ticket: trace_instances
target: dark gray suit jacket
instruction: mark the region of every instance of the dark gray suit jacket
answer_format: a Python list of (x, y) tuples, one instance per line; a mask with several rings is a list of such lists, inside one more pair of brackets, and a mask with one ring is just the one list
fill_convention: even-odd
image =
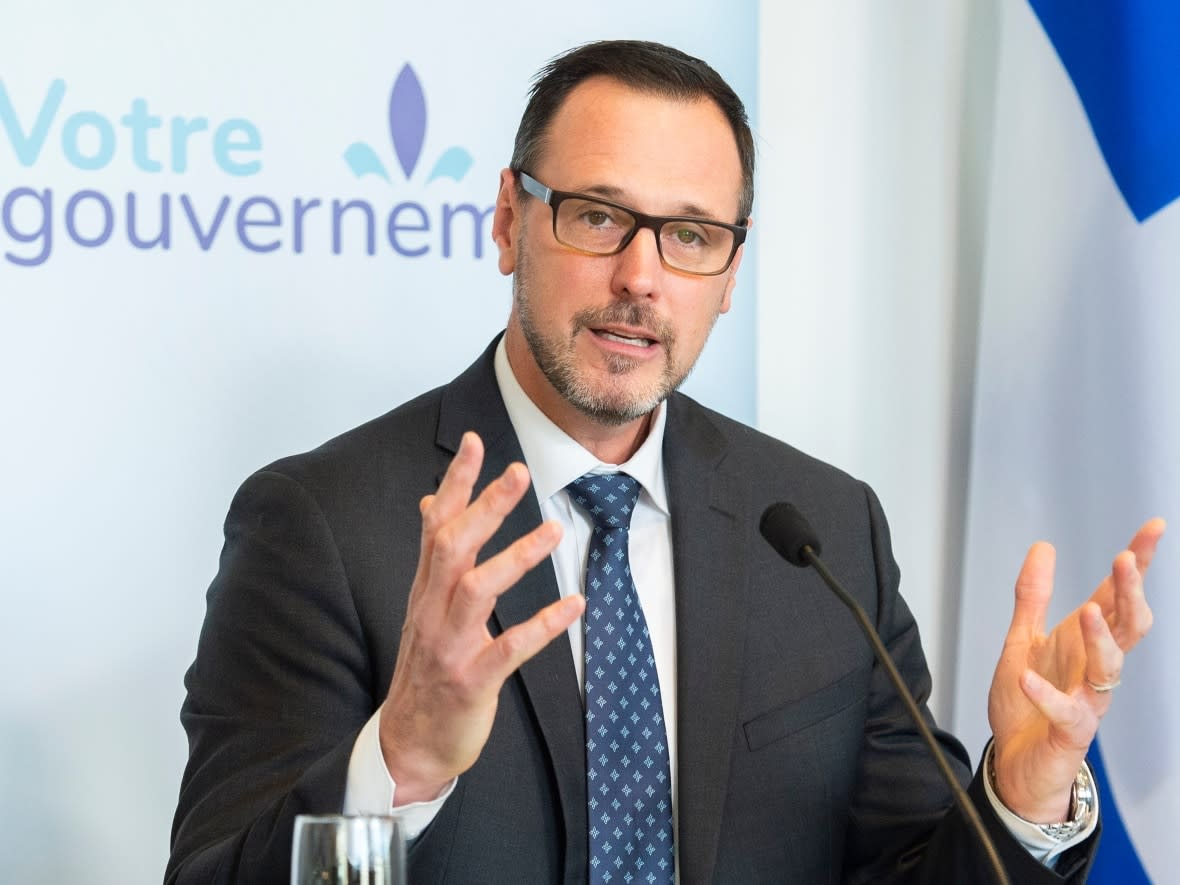
[[(664, 454), (672, 519), (676, 589), (679, 770), (678, 822), (681, 883), (989, 882), (986, 869), (929, 757), (852, 619), (812, 573), (787, 566), (757, 533), (758, 517), (771, 502), (789, 499), (809, 517), (823, 542), (825, 559), (870, 613), (913, 692), (924, 702), (931, 685), (916, 626), (901, 597), (885, 519), (872, 490), (837, 470), (677, 394), (670, 398)], [(168, 882), (287, 883), (294, 815), (340, 811), (351, 745), (389, 687), (419, 548), (418, 499), (434, 491), (466, 430), (477, 430), (487, 446), (481, 486), (522, 455), (494, 380), (491, 346), (460, 378), (308, 453), (278, 462), (247, 479), (234, 499), (225, 526), (225, 543), (181, 714), (191, 745), (174, 824)], [(505, 684), (489, 743), (410, 853), (412, 883), (582, 882), (587, 864), (583, 717), (571, 651), (563, 634)], [(494, 632), (518, 623), (558, 596), (552, 566), (545, 561), (502, 597), (490, 626)], [(994, 819), (977, 778), (970, 788), (1016, 882), (1063, 881), (1031, 859)], [(489, 557), (540, 522), (538, 502), (529, 494), (483, 551)], [(1093, 845), (1068, 854), (1058, 866), (1067, 877), (1082, 879)], [(938, 733), (964, 783), (970, 778), (966, 754), (953, 737)]]

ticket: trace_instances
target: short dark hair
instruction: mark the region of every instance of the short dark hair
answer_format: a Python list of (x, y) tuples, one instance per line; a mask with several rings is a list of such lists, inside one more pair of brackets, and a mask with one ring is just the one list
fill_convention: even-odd
[(755, 154), (753, 138), (744, 105), (735, 92), (715, 70), (703, 61), (666, 45), (648, 41), (617, 40), (588, 43), (574, 48), (551, 60), (534, 78), (528, 102), (517, 131), (511, 165), (512, 169), (533, 172), (539, 164), (550, 123), (567, 96), (577, 85), (594, 76), (610, 77), (633, 89), (680, 100), (711, 99), (722, 112), (733, 130), (740, 158), (742, 177), (737, 223), (744, 224), (749, 218), (753, 203)]

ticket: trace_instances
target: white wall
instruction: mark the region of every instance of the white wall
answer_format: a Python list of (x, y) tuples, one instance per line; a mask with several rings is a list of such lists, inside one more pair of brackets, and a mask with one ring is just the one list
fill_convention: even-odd
[(961, 144), (965, 115), (977, 112), (966, 71), (969, 55), (986, 68), (988, 31), (963, 0), (881, 4), (881, 2), (762, 4), (760, 106), (760, 190), (754, 216), (764, 258), (759, 267), (759, 426), (868, 481), (881, 497), (891, 524), (906, 597), (917, 618), (935, 679), (935, 712), (946, 719), (951, 700), (974, 351), (976, 284), (969, 265), (959, 266), (960, 237), (971, 232), (970, 184), (959, 184), (976, 160)]

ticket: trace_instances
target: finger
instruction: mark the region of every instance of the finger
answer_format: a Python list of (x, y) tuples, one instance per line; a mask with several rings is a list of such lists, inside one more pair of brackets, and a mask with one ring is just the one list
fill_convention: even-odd
[(459, 448), (447, 469), (438, 490), (423, 511), (424, 533), (424, 544), (429, 542), (436, 530), (468, 506), (482, 464), (484, 451), (482, 441), (476, 433), (469, 431), (464, 433)]
[[(470, 431), (463, 434), (458, 451), (448, 467), (437, 493), (425, 496), (419, 502), (419, 510), (422, 521), (419, 558), (414, 583), (414, 588), (424, 588), (431, 585), (431, 567), (435, 537), (442, 526), (468, 503), (482, 464), (483, 446), (478, 434)], [(411, 590), (411, 601), (420, 594)], [(446, 602), (435, 598), (436, 603)]]
[(1044, 631), (1046, 615), (1052, 594), (1055, 563), (1055, 549), (1047, 542), (1038, 542), (1029, 549), (1015, 584), (1015, 604), (1009, 634), (1038, 634)]
[(429, 582), (435, 541), (438, 531), (468, 505), (483, 459), (482, 441), (476, 433), (470, 431), (463, 434), (458, 451), (448, 467), (437, 492), (433, 495), (424, 496), (418, 504), (422, 520), (422, 530), (416, 583)]
[(479, 552), (502, 524), (507, 515), (514, 509), (529, 488), (529, 473), (522, 463), (514, 463), (484, 489), (475, 501), (455, 516), (435, 533), (432, 547), (430, 568), (432, 581), (452, 587), (465, 573), (474, 566)]
[(1124, 653), (1134, 647), (1151, 628), (1153, 616), (1144, 594), (1142, 573), (1138, 566), (1138, 557), (1131, 551), (1125, 551), (1115, 558), (1112, 568), (1112, 578), (1114, 586), (1114, 616), (1110, 625), (1114, 640)]
[(1145, 573), (1150, 565), (1155, 553), (1159, 541), (1162, 537), (1166, 529), (1166, 522), (1161, 518), (1156, 517), (1147, 521), (1140, 528), (1128, 546), (1134, 555), (1138, 569), (1141, 575)]
[(525, 662), (565, 631), (583, 614), (586, 599), (580, 594), (574, 594), (549, 605), (528, 620), (514, 626), (499, 636), (482, 652), (480, 664), (490, 684), (500, 684)]
[(1099, 606), (1093, 603), (1086, 603), (1079, 612), (1086, 657), (1084, 675), (1092, 702), (1098, 702), (1102, 711), (1109, 705), (1110, 693), (1094, 691), (1093, 685), (1114, 685), (1119, 681), (1124, 659), (1123, 651), (1112, 634)]
[(552, 553), (562, 537), (562, 527), (558, 522), (548, 521), (517, 540), (507, 548), (476, 567), (465, 572), (457, 582), (448, 620), (456, 632), (485, 624), (490, 616), (499, 596), (518, 582), (522, 576)]
[[(1158, 544), (1166, 528), (1165, 520), (1157, 517), (1149, 520), (1142, 525), (1126, 548), (1132, 553), (1140, 577), (1144, 576), (1153, 559)], [(1091, 599), (1101, 605), (1109, 618), (1113, 618), (1116, 604), (1115, 599), (1116, 593), (1113, 572), (1097, 588)]]
[(1073, 748), (1084, 748), (1088, 746), (1097, 730), (1097, 716), (1075, 697), (1060, 691), (1049, 682), (1030, 668), (1022, 674), (1020, 681), (1021, 688), (1027, 698)]

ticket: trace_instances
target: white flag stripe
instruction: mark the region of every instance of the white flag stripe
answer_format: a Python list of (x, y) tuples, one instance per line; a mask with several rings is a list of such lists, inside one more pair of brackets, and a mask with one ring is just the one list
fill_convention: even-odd
[[(1173, 516), (1180, 497), (1180, 206), (1172, 203), (1139, 225), (1112, 180), (1075, 89), (1042, 26), (1026, 3), (1012, 0), (1004, 5), (983, 294), (968, 520), (956, 728), (976, 750), (988, 732), (983, 704), (997, 647), (1011, 614), (1011, 584), (1028, 543), (1041, 536), (1058, 547), (1058, 577), (1052, 616), (1059, 618), (1086, 598), (1140, 522), (1151, 515)], [(1148, 871), (1161, 882), (1180, 797), (1180, 598), (1180, 556), (1175, 537), (1165, 539), (1147, 584), (1158, 626), (1129, 658), (1114, 705), (1100, 732), (1104, 753), (1123, 818)]]

